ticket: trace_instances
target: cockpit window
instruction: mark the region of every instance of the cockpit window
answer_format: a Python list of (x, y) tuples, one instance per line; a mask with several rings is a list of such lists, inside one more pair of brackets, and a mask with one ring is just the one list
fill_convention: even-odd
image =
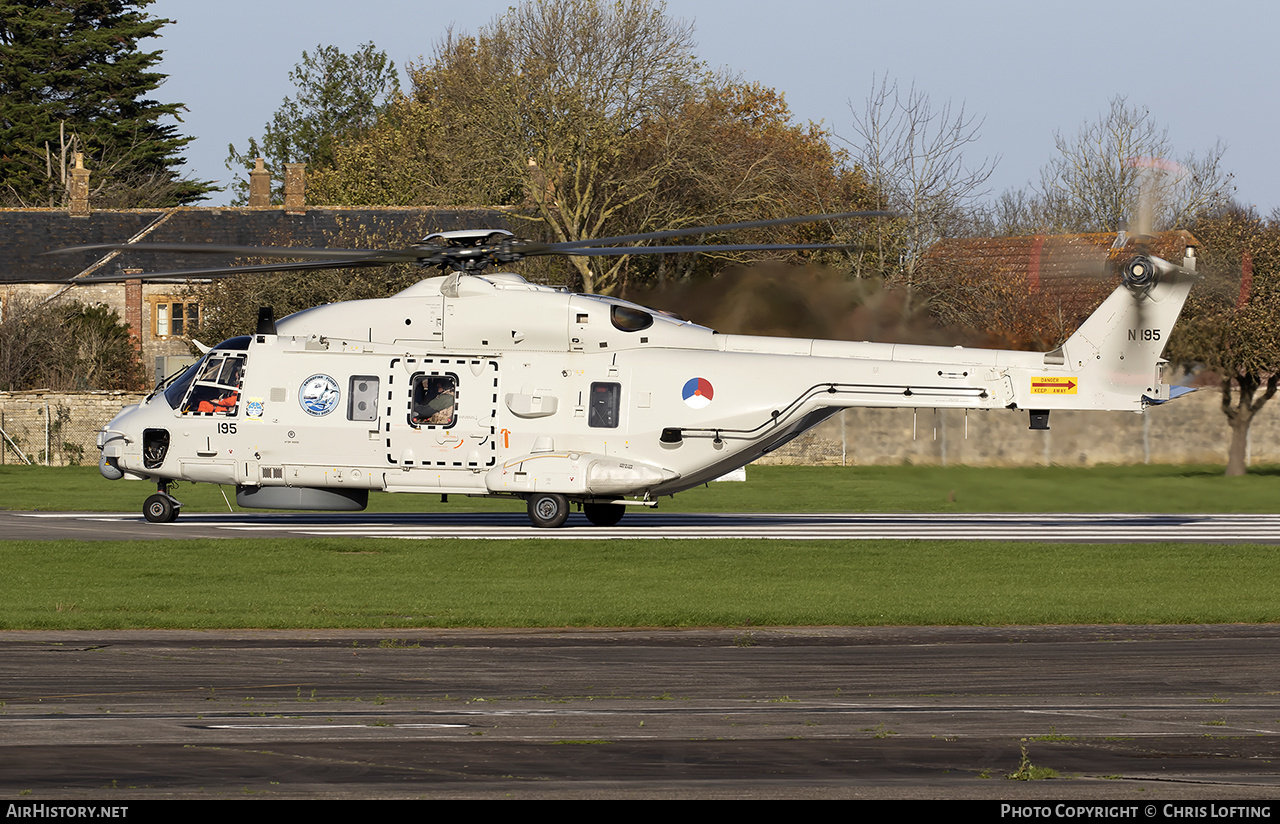
[(627, 332), (637, 332), (648, 328), (653, 325), (654, 320), (650, 313), (641, 309), (629, 306), (616, 304), (611, 307), (610, 315), (612, 324), (619, 330)]
[(199, 370), (199, 375), (182, 407), (183, 415), (204, 414), (236, 415), (238, 409), (246, 354), (214, 351), (208, 356)]
[(204, 369), (199, 376), (199, 380), (216, 382), (223, 363), (223, 357), (212, 357), (207, 360)]
[[(170, 382), (163, 390), (165, 398), (172, 409), (179, 409), (193, 382), (209, 386), (219, 386), (239, 389), (246, 355), (229, 353), (222, 350), (246, 351), (252, 339), (248, 336), (240, 336), (224, 341), (211, 353), (195, 363)], [(201, 396), (217, 396), (224, 401), (228, 394), (202, 390)], [(184, 414), (197, 411), (189, 401), (183, 409)], [(233, 409), (210, 409), (206, 411), (221, 411), (225, 414), (235, 414)]]
[(184, 371), (164, 389), (164, 396), (171, 408), (178, 409), (190, 385), (201, 372), (204, 364), (203, 360), (190, 366)]
[(240, 382), (240, 375), (244, 362), (243, 358), (230, 357), (225, 359), (218, 381), (221, 384), (239, 387)]

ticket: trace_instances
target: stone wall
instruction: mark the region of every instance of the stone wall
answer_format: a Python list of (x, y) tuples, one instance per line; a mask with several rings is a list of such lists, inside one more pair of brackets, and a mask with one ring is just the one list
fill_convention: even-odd
[(96, 433), (125, 406), (138, 402), (144, 394), (115, 391), (97, 391), (81, 393), (59, 393), (34, 390), (22, 392), (0, 392), (0, 427), (8, 437), (0, 439), (4, 443), (0, 454), (4, 464), (29, 462), (48, 465), (97, 464)]
[[(1207, 388), (1139, 414), (1124, 412), (1055, 411), (1050, 416), (1050, 431), (1030, 431), (1027, 411), (988, 411), (884, 409), (848, 409), (757, 463), (819, 465), (963, 464), (980, 466), (1132, 464), (1137, 463), (1226, 463), (1230, 433), (1217, 388)], [(1270, 402), (1256, 417), (1250, 433), (1250, 463), (1280, 463), (1280, 401)]]
[[(1055, 464), (1081, 466), (1103, 463), (1225, 463), (1230, 434), (1216, 389), (1209, 388), (1139, 414), (1118, 412), (1052, 412), (1049, 431), (1029, 431), (1027, 413), (1004, 410), (977, 412), (894, 409), (849, 409), (761, 460), (760, 464), (850, 465), (891, 465), (896, 464), (1006, 466)], [(97, 463), (96, 434), (124, 406), (138, 402), (143, 394), (120, 392), (55, 393), (39, 391), (0, 393), (0, 424), (30, 461), (44, 464), (47, 423), (50, 464)], [(1250, 460), (1251, 464), (1280, 463), (1280, 402), (1269, 403), (1256, 418), (1251, 431)], [(7, 463), (22, 463), (11, 444), (5, 442), (2, 459)]]

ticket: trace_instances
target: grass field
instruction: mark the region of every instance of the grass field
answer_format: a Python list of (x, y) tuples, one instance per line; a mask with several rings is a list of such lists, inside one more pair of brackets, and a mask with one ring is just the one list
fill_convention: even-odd
[(2, 542), (0, 550), (4, 571), (0, 624), (2, 629), (223, 628), (710, 626), (813, 625), (1012, 625), (1047, 624), (1254, 623), (1280, 621), (1280, 546), (1142, 545), (1071, 546), (988, 542), (677, 540), (514, 541), (292, 540), (244, 541), (217, 539), (142, 543)]
[[(1255, 623), (1280, 621), (1280, 547), (1237, 545), (1080, 545), (942, 541), (560, 541), (242, 540), (237, 539), (141, 542), (0, 541), (0, 629), (474, 627), (1038, 624)], [(662, 502), (663, 511), (816, 511), (1275, 512), (1280, 499), (1280, 470), (1266, 469), (1242, 478), (1223, 478), (1220, 467), (1139, 466), (1133, 467), (992, 469), (904, 467), (839, 468), (751, 467), (748, 483), (715, 483)], [(102, 480), (94, 468), (42, 469), (0, 468), (1, 505), (14, 509), (137, 511), (150, 485)], [(437, 495), (371, 495), (372, 511), (428, 511), (442, 508)], [(192, 511), (226, 511), (217, 487), (183, 484), (176, 492)], [(518, 511), (520, 503), (451, 496), (449, 509)]]

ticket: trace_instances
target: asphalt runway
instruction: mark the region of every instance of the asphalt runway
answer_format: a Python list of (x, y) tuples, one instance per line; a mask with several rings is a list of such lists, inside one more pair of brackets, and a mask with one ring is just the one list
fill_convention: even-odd
[(761, 514), (754, 513), (688, 514), (653, 512), (631, 512), (618, 527), (592, 527), (580, 513), (572, 515), (565, 529), (533, 529), (524, 513), (418, 513), (414, 514), (246, 513), (185, 514), (172, 524), (150, 524), (138, 513), (34, 512), (0, 511), (0, 536), (20, 540), (142, 540), (203, 538), (296, 537), (503, 539), (553, 538), (558, 539), (696, 539), (719, 538), (801, 539), (916, 539), (1007, 540), (1091, 543), (1174, 542), (1280, 544), (1280, 515), (1190, 514), (962, 514), (912, 513)]
[[(25, 801), (151, 798), (874, 798), (1102, 799), (1151, 805), (1188, 799), (1273, 799), (1280, 795), (1280, 626), (931, 628), (576, 631), (0, 632), (0, 795)], [(1030, 765), (1057, 771), (1056, 779), (1011, 780), (1024, 758)]]
[[(0, 794), (27, 800), (159, 798), (927, 798), (1167, 800), (1276, 798), (1280, 793), (1279, 627), (1190, 627), (763, 629), (662, 631), (0, 632)], [(948, 537), (1094, 541), (1180, 540), (1277, 542), (1280, 518), (1268, 516), (1144, 515), (675, 515), (642, 512), (615, 530), (589, 527), (579, 515), (563, 530), (533, 530), (520, 514), (337, 515), (255, 514), (189, 515), (170, 525), (150, 525), (136, 514), (1, 512), (5, 538), (138, 540), (244, 536), (525, 537), (786, 537), (791, 538)], [(1025, 757), (1028, 764), (1057, 771), (1055, 780), (1010, 780)]]

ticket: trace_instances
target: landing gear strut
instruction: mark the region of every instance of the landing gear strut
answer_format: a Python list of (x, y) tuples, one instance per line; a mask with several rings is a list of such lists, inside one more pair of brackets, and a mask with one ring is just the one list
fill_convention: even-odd
[(168, 482), (160, 482), (157, 486), (157, 494), (151, 496), (144, 501), (143, 514), (147, 521), (154, 523), (168, 523), (176, 520), (182, 504), (168, 493)]

